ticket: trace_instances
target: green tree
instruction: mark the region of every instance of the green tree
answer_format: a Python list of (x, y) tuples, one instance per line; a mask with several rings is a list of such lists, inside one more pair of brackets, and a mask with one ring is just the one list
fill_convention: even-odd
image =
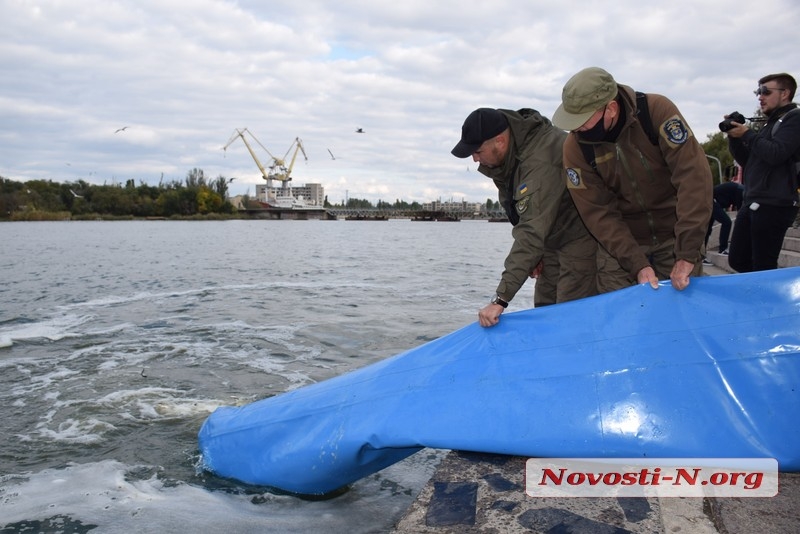
[(186, 188), (194, 188), (207, 185), (205, 180), (204, 171), (201, 169), (195, 168), (187, 173), (186, 182)]
[(198, 188), (196, 204), (197, 206), (197, 212), (201, 214), (218, 213), (220, 212), (224, 201), (222, 197), (210, 188), (205, 187)]
[(366, 199), (348, 198), (345, 208), (356, 209), (370, 209), (375, 208), (370, 201)]
[(210, 185), (212, 189), (217, 195), (223, 199), (228, 199), (229, 184), (233, 177), (229, 180), (220, 174), (216, 179), (212, 181)]

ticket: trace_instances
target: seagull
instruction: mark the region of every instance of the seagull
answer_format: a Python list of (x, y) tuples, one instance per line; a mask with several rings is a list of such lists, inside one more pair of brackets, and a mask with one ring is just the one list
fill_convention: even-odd
[(358, 127), (360, 128), (358, 128), (356, 129), (356, 133), (365, 133), (363, 129), (363, 128)]
[(75, 198), (83, 198), (83, 196), (76, 194), (71, 188), (70, 191)]
[(330, 150), (331, 149), (327, 149), (333, 161), (334, 160), (336, 159)]
[(115, 131), (114, 133), (118, 133), (122, 131), (124, 131), (129, 127), (127, 126), (120, 128)]

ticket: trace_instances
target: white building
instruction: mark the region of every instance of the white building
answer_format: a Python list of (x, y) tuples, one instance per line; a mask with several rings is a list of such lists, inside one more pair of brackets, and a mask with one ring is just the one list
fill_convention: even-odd
[(423, 210), (430, 211), (457, 212), (470, 212), (476, 214), (478, 214), (485, 210), (485, 205), (481, 203), (476, 203), (464, 201), (459, 202), (451, 201), (434, 201), (432, 202), (423, 204)]
[[(289, 191), (290, 195), (297, 199), (301, 199), (310, 206), (323, 207), (325, 198), (324, 188), (321, 184), (315, 183), (309, 183), (302, 186), (290, 186)], [(283, 191), (281, 187), (276, 187), (268, 188), (266, 184), (256, 184), (256, 199), (262, 202), (268, 202), (268, 198), (274, 198), (284, 196)]]

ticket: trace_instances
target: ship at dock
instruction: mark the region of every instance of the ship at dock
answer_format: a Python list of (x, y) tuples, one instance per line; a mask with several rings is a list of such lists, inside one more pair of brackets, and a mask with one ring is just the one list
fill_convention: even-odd
[[(257, 166), (265, 182), (256, 186), (256, 200), (243, 207), (249, 212), (261, 212), (269, 218), (316, 219), (326, 218), (327, 214), (324, 204), (324, 190), (321, 184), (313, 183), (298, 187), (290, 186), (292, 170), (299, 154), (307, 161), (307, 156), (301, 140), (298, 136), (290, 146), (283, 158), (277, 158), (246, 128), (236, 130), (222, 150), (226, 150), (236, 139), (241, 139)], [(268, 155), (272, 161), (268, 167), (263, 165), (247, 138), (258, 144)]]

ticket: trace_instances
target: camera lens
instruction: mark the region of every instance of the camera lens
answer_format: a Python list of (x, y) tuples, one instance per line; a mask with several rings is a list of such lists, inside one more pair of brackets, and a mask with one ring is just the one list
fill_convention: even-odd
[(720, 131), (725, 132), (729, 131), (734, 127), (732, 123), (735, 122), (739, 124), (745, 124), (746, 118), (736, 110), (728, 115), (728, 118), (719, 123), (719, 127)]

